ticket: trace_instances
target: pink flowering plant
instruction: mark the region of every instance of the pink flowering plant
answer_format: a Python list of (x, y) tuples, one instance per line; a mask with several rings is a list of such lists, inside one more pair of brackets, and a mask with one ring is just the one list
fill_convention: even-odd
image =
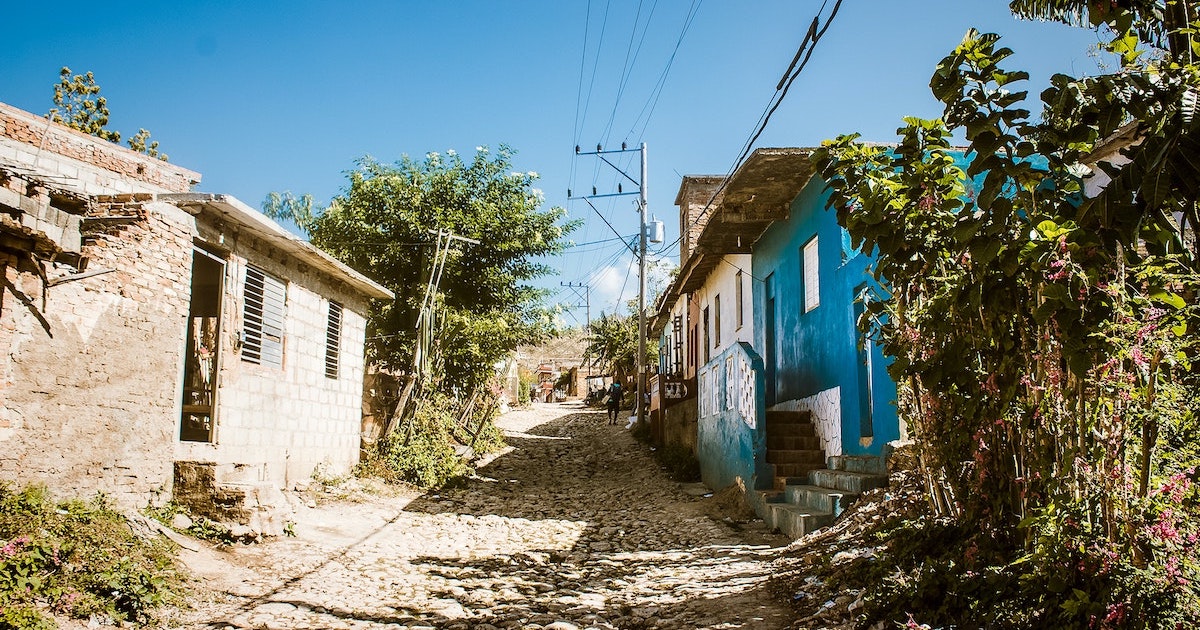
[(78, 501), (57, 502), (50, 499), (44, 487), (31, 486), (17, 492), (0, 483), (0, 628), (55, 628), (51, 615), (82, 618), (96, 616), (145, 624), (153, 621), (153, 609), (177, 599), (182, 587), (181, 576), (174, 567), (173, 553), (166, 542), (150, 542), (134, 537), (125, 518), (108, 507), (101, 497), (89, 503)]
[[(1027, 93), (1012, 89), (1028, 75), (1001, 67), (1012, 51), (998, 46), (998, 36), (973, 32), (940, 64), (929, 85), (946, 107), (942, 120), (905, 119), (896, 147), (862, 144), (854, 134), (827, 141), (813, 157), (841, 222), (858, 245), (878, 256), (872, 271), (887, 293), (869, 301), (860, 326), (875, 336), (894, 360), (889, 369), (899, 387), (898, 409), (916, 443), (930, 508), (942, 540), (925, 537), (931, 557), (910, 553), (906, 561), (925, 578), (884, 588), (877, 609), (895, 612), (916, 600), (944, 616), (931, 621), (1019, 627), (1168, 628), (1200, 626), (1197, 474), (1200, 458), (1200, 251), (1196, 237), (1200, 216), (1200, 154), (1183, 141), (1200, 143), (1200, 66), (1182, 66), (1163, 53), (1140, 66), (1130, 53), (1149, 17), (1115, 5), (1105, 19), (1126, 65), (1119, 74), (1083, 79), (1056, 75), (1042, 95), (1041, 121), (1022, 108)], [(1130, 120), (1141, 138), (1119, 150), (1123, 168), (1090, 156)], [(1089, 172), (1104, 175), (1106, 188), (1090, 187)], [(966, 135), (966, 149), (950, 146), (955, 132)], [(1175, 35), (1195, 39), (1195, 31), (1182, 29)]]

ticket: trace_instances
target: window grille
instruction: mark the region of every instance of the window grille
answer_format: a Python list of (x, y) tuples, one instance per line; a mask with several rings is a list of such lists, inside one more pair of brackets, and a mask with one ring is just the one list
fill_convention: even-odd
[(244, 292), (242, 359), (247, 362), (281, 369), (283, 360), (284, 314), (286, 290), (285, 285), (282, 281), (253, 266), (247, 265)]
[(343, 305), (331, 300), (329, 304), (326, 334), (325, 377), (337, 380), (339, 371), (340, 341)]

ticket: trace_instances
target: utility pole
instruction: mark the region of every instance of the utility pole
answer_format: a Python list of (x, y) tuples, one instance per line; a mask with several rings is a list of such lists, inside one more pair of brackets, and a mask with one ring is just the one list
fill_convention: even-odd
[[(585, 333), (590, 335), (590, 285), (586, 283), (560, 282), (560, 285), (574, 290), (580, 288), (584, 288), (586, 326), (585, 324)], [(592, 361), (587, 361), (587, 375), (589, 378), (592, 374)], [(577, 304), (572, 307), (579, 307)]]
[(638, 383), (637, 397), (635, 404), (638, 410), (637, 416), (640, 422), (648, 422), (646, 415), (648, 407), (645, 401), (647, 392), (646, 313), (646, 290), (647, 286), (646, 269), (647, 236), (646, 232), (647, 196), (647, 160), (646, 143), (640, 143), (641, 173), (639, 188), (639, 318), (638, 348), (637, 361)]
[(586, 283), (560, 282), (560, 286), (574, 289), (583, 288), (584, 290), (585, 306), (586, 326), (590, 331), (590, 286)]
[[(597, 145), (595, 152), (581, 152), (579, 146), (574, 147), (577, 155), (595, 155), (629, 181), (639, 187), (637, 191), (624, 192), (620, 184), (616, 193), (599, 194), (593, 186), (591, 195), (573, 197), (568, 189), (568, 199), (584, 199), (590, 204), (592, 199), (637, 194), (638, 198), (639, 224), (638, 250), (636, 254), (639, 260), (638, 338), (638, 346), (636, 366), (637, 376), (637, 387), (635, 405), (639, 421), (645, 421), (646, 363), (646, 308), (645, 304), (646, 290), (646, 256), (647, 246), (646, 223), (647, 199), (647, 149), (645, 143), (641, 143), (639, 148), (631, 149), (623, 142), (619, 150), (604, 150), (602, 145)], [(640, 179), (635, 179), (605, 156), (611, 154), (639, 152), (640, 160)]]

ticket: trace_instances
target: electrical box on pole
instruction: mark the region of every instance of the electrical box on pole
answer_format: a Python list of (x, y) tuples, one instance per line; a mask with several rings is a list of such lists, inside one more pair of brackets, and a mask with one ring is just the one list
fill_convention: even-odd
[(648, 234), (647, 235), (647, 240), (653, 244), (662, 244), (665, 239), (665, 231), (663, 221), (659, 220), (652, 220), (647, 225)]

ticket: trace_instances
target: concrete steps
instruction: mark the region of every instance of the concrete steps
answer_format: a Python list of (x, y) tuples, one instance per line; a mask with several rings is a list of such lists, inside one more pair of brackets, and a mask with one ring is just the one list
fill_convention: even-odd
[(774, 488), (781, 491), (790, 479), (804, 480), (811, 471), (825, 467), (825, 455), (808, 411), (767, 411), (766, 416), (767, 448), (766, 461), (774, 466)]
[(886, 461), (880, 456), (833, 456), (825, 459), (808, 412), (785, 412), (767, 411), (767, 462), (774, 466), (774, 490), (758, 491), (759, 514), (768, 525), (794, 538), (799, 538), (830, 524), (864, 492), (887, 485)]

